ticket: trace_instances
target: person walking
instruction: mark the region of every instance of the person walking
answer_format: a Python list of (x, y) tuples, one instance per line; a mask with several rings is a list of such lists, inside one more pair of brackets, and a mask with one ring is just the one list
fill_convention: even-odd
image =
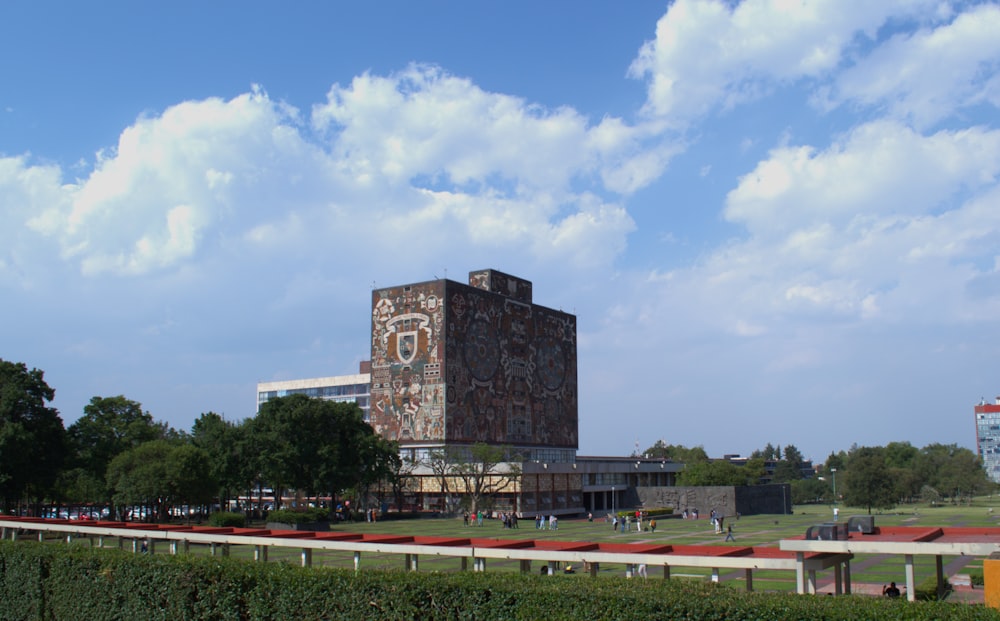
[(731, 541), (735, 542), (735, 537), (733, 536), (732, 525), (730, 524), (727, 528), (727, 535), (725, 539), (725, 541)]

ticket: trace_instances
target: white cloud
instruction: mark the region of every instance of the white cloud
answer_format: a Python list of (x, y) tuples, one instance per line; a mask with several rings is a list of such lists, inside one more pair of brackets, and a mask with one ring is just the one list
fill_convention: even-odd
[(655, 39), (646, 43), (630, 68), (630, 76), (647, 80), (649, 89), (646, 111), (648, 115), (667, 119), (675, 126), (681, 128), (715, 110), (726, 109), (758, 98), (782, 83), (823, 76), (836, 69), (858, 36), (874, 38), (879, 28), (890, 18), (901, 18), (918, 10), (936, 4), (936, 0), (901, 0), (874, 2), (863, 0), (821, 0), (810, 2), (791, 0), (747, 0), (734, 5), (718, 0), (676, 0), (657, 24)]
[(868, 216), (914, 216), (932, 213), (948, 206), (950, 200), (964, 192), (975, 192), (995, 184), (1000, 175), (1000, 132), (977, 128), (939, 132), (930, 136), (923, 136), (895, 122), (882, 121), (861, 125), (820, 153), (808, 146), (789, 146), (777, 148), (751, 172), (741, 178), (737, 187), (729, 193), (725, 214), (728, 220), (744, 224), (755, 236), (782, 235), (815, 222), (834, 222), (843, 227), (850, 223), (863, 228)]
[(138, 275), (186, 264), (206, 248), (210, 253), (243, 241), (261, 249), (307, 254), (335, 252), (346, 257), (365, 253), (373, 240), (370, 236), (345, 236), (333, 247), (323, 241), (338, 230), (381, 230), (377, 237), (405, 249), (414, 262), (444, 245), (454, 252), (484, 250), (525, 253), (533, 260), (566, 260), (575, 264), (610, 263), (622, 249), (633, 224), (625, 209), (591, 193), (630, 192), (656, 178), (671, 155), (670, 148), (643, 149), (644, 132), (610, 117), (593, 126), (569, 107), (548, 111), (513, 97), (484, 92), (467, 80), (454, 77), (435, 67), (414, 66), (388, 78), (364, 74), (345, 89), (334, 85), (327, 103), (314, 107), (311, 129), (298, 125), (299, 112), (268, 97), (260, 88), (235, 98), (185, 102), (139, 120), (123, 132), (114, 151), (99, 154), (93, 173), (61, 188), (58, 169), (34, 169), (18, 159), (19, 177), (44, 174), (49, 191), (60, 198), (36, 205), (27, 221), (32, 230), (59, 241), (64, 259), (78, 263), (84, 274), (112, 273)]
[(178, 104), (156, 117), (142, 118), (123, 132), (113, 153), (100, 153), (93, 173), (65, 188), (63, 200), (51, 204), (28, 223), (36, 231), (59, 239), (66, 259), (78, 260), (84, 273), (93, 274), (108, 271), (134, 275), (168, 267), (193, 257), (202, 239), (223, 224), (238, 229), (274, 209), (273, 201), (281, 185), (295, 186), (297, 176), (310, 173), (310, 148), (288, 131), (289, 114), (259, 91), (226, 101), (216, 99)]
[(960, 14), (950, 23), (912, 33), (903, 33), (895, 35), (838, 77), (828, 105), (850, 102), (886, 109), (893, 116), (920, 126), (928, 126), (949, 116), (959, 109), (983, 103), (998, 105), (998, 81), (994, 73), (1000, 62), (1000, 7), (989, 3), (971, 7), (967, 12)]

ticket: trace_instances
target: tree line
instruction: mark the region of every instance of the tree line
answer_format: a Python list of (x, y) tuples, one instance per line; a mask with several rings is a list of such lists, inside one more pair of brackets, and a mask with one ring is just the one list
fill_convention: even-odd
[(972, 450), (952, 444), (933, 443), (919, 449), (905, 441), (892, 442), (884, 446), (853, 446), (847, 451), (832, 452), (824, 463), (809, 468), (798, 449), (790, 444), (782, 448), (768, 443), (764, 449), (754, 450), (746, 460), (710, 459), (702, 447), (689, 448), (682, 445), (667, 445), (661, 439), (643, 453), (646, 457), (665, 459), (685, 463), (685, 468), (678, 477), (678, 485), (756, 485), (766, 483), (789, 483), (794, 504), (839, 502), (852, 506), (883, 510), (910, 503), (969, 502), (973, 496), (993, 492), (997, 486), (988, 477), (978, 456)]
[(363, 419), (361, 410), (355, 403), (334, 403), (296, 394), (266, 401), (255, 416), (236, 423), (212, 412), (200, 414), (190, 432), (175, 430), (143, 410), (141, 404), (122, 396), (92, 397), (79, 419), (66, 428), (57, 410), (49, 405), (55, 396), (42, 371), (0, 359), (0, 498), (5, 512), (26, 504), (35, 510), (48, 505), (90, 505), (114, 507), (122, 518), (128, 507), (143, 507), (150, 515), (165, 519), (172, 507), (216, 504), (226, 507), (231, 499), (260, 497), (268, 489), (278, 509), (285, 492), (292, 489), (305, 499), (338, 498), (347, 491), (362, 496), (373, 485), (390, 478), (401, 469), (398, 447), (375, 433)]
[[(511, 487), (520, 473), (508, 448), (479, 444), (461, 449), (434, 451), (425, 460), (401, 459), (398, 445), (375, 434), (355, 403), (337, 403), (295, 394), (266, 401), (255, 416), (236, 423), (212, 412), (200, 414), (189, 432), (175, 430), (123, 395), (92, 398), (76, 422), (65, 428), (59, 412), (49, 405), (55, 394), (40, 370), (0, 359), (0, 502), (5, 513), (18, 505), (95, 505), (116, 508), (121, 515), (128, 507), (144, 507), (164, 519), (172, 507), (216, 504), (225, 508), (235, 498), (260, 499), (267, 489), (276, 509), (289, 489), (307, 501), (345, 496), (367, 498), (374, 485), (391, 490), (399, 507), (415, 468), (423, 464), (438, 481), (447, 511), (466, 500), (473, 509)], [(763, 447), (745, 460), (710, 459), (701, 446), (691, 448), (658, 441), (643, 453), (647, 458), (666, 459), (686, 464), (677, 481), (684, 486), (790, 483), (793, 503), (836, 502), (878, 510), (913, 502), (962, 502), (995, 488), (974, 452), (956, 445), (931, 444), (919, 449), (906, 442), (893, 442), (883, 447), (856, 446), (830, 455), (825, 462), (810, 469), (795, 445)]]

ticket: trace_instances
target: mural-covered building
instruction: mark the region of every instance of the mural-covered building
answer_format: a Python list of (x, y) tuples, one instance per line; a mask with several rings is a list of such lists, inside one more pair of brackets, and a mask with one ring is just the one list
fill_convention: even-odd
[(512, 447), (524, 461), (573, 463), (578, 445), (576, 316), (533, 303), (531, 282), (493, 270), (482, 270), (469, 273), (469, 285), (444, 279), (373, 290), (372, 297), (371, 390), (370, 421), (375, 430), (418, 458), (435, 448), (469, 446), (478, 442)]

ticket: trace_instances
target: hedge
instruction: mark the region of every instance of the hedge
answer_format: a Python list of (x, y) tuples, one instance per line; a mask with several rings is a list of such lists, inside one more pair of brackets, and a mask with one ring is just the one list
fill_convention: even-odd
[(286, 509), (269, 511), (266, 517), (267, 522), (276, 522), (292, 524), (313, 523), (323, 521), (328, 521), (330, 518), (330, 512), (326, 509), (309, 507), (303, 510)]
[(220, 527), (237, 527), (241, 528), (246, 526), (246, 517), (243, 513), (229, 512), (218, 512), (210, 514), (208, 521), (211, 526)]
[(223, 557), (136, 555), (114, 549), (94, 549), (80, 545), (0, 541), (0, 619), (176, 620), (180, 619), (259, 620), (270, 619), (461, 620), (543, 619), (550, 621), (589, 619), (655, 620), (659, 619), (777, 621), (785, 619), (838, 620), (879, 619), (1000, 619), (999, 612), (982, 606), (939, 602), (909, 602), (866, 596), (827, 597), (769, 593), (752, 593), (709, 582), (678, 580), (627, 580), (621, 577), (541, 576), (535, 574), (461, 572), (457, 573), (364, 571), (299, 567), (283, 563), (258, 563)]

